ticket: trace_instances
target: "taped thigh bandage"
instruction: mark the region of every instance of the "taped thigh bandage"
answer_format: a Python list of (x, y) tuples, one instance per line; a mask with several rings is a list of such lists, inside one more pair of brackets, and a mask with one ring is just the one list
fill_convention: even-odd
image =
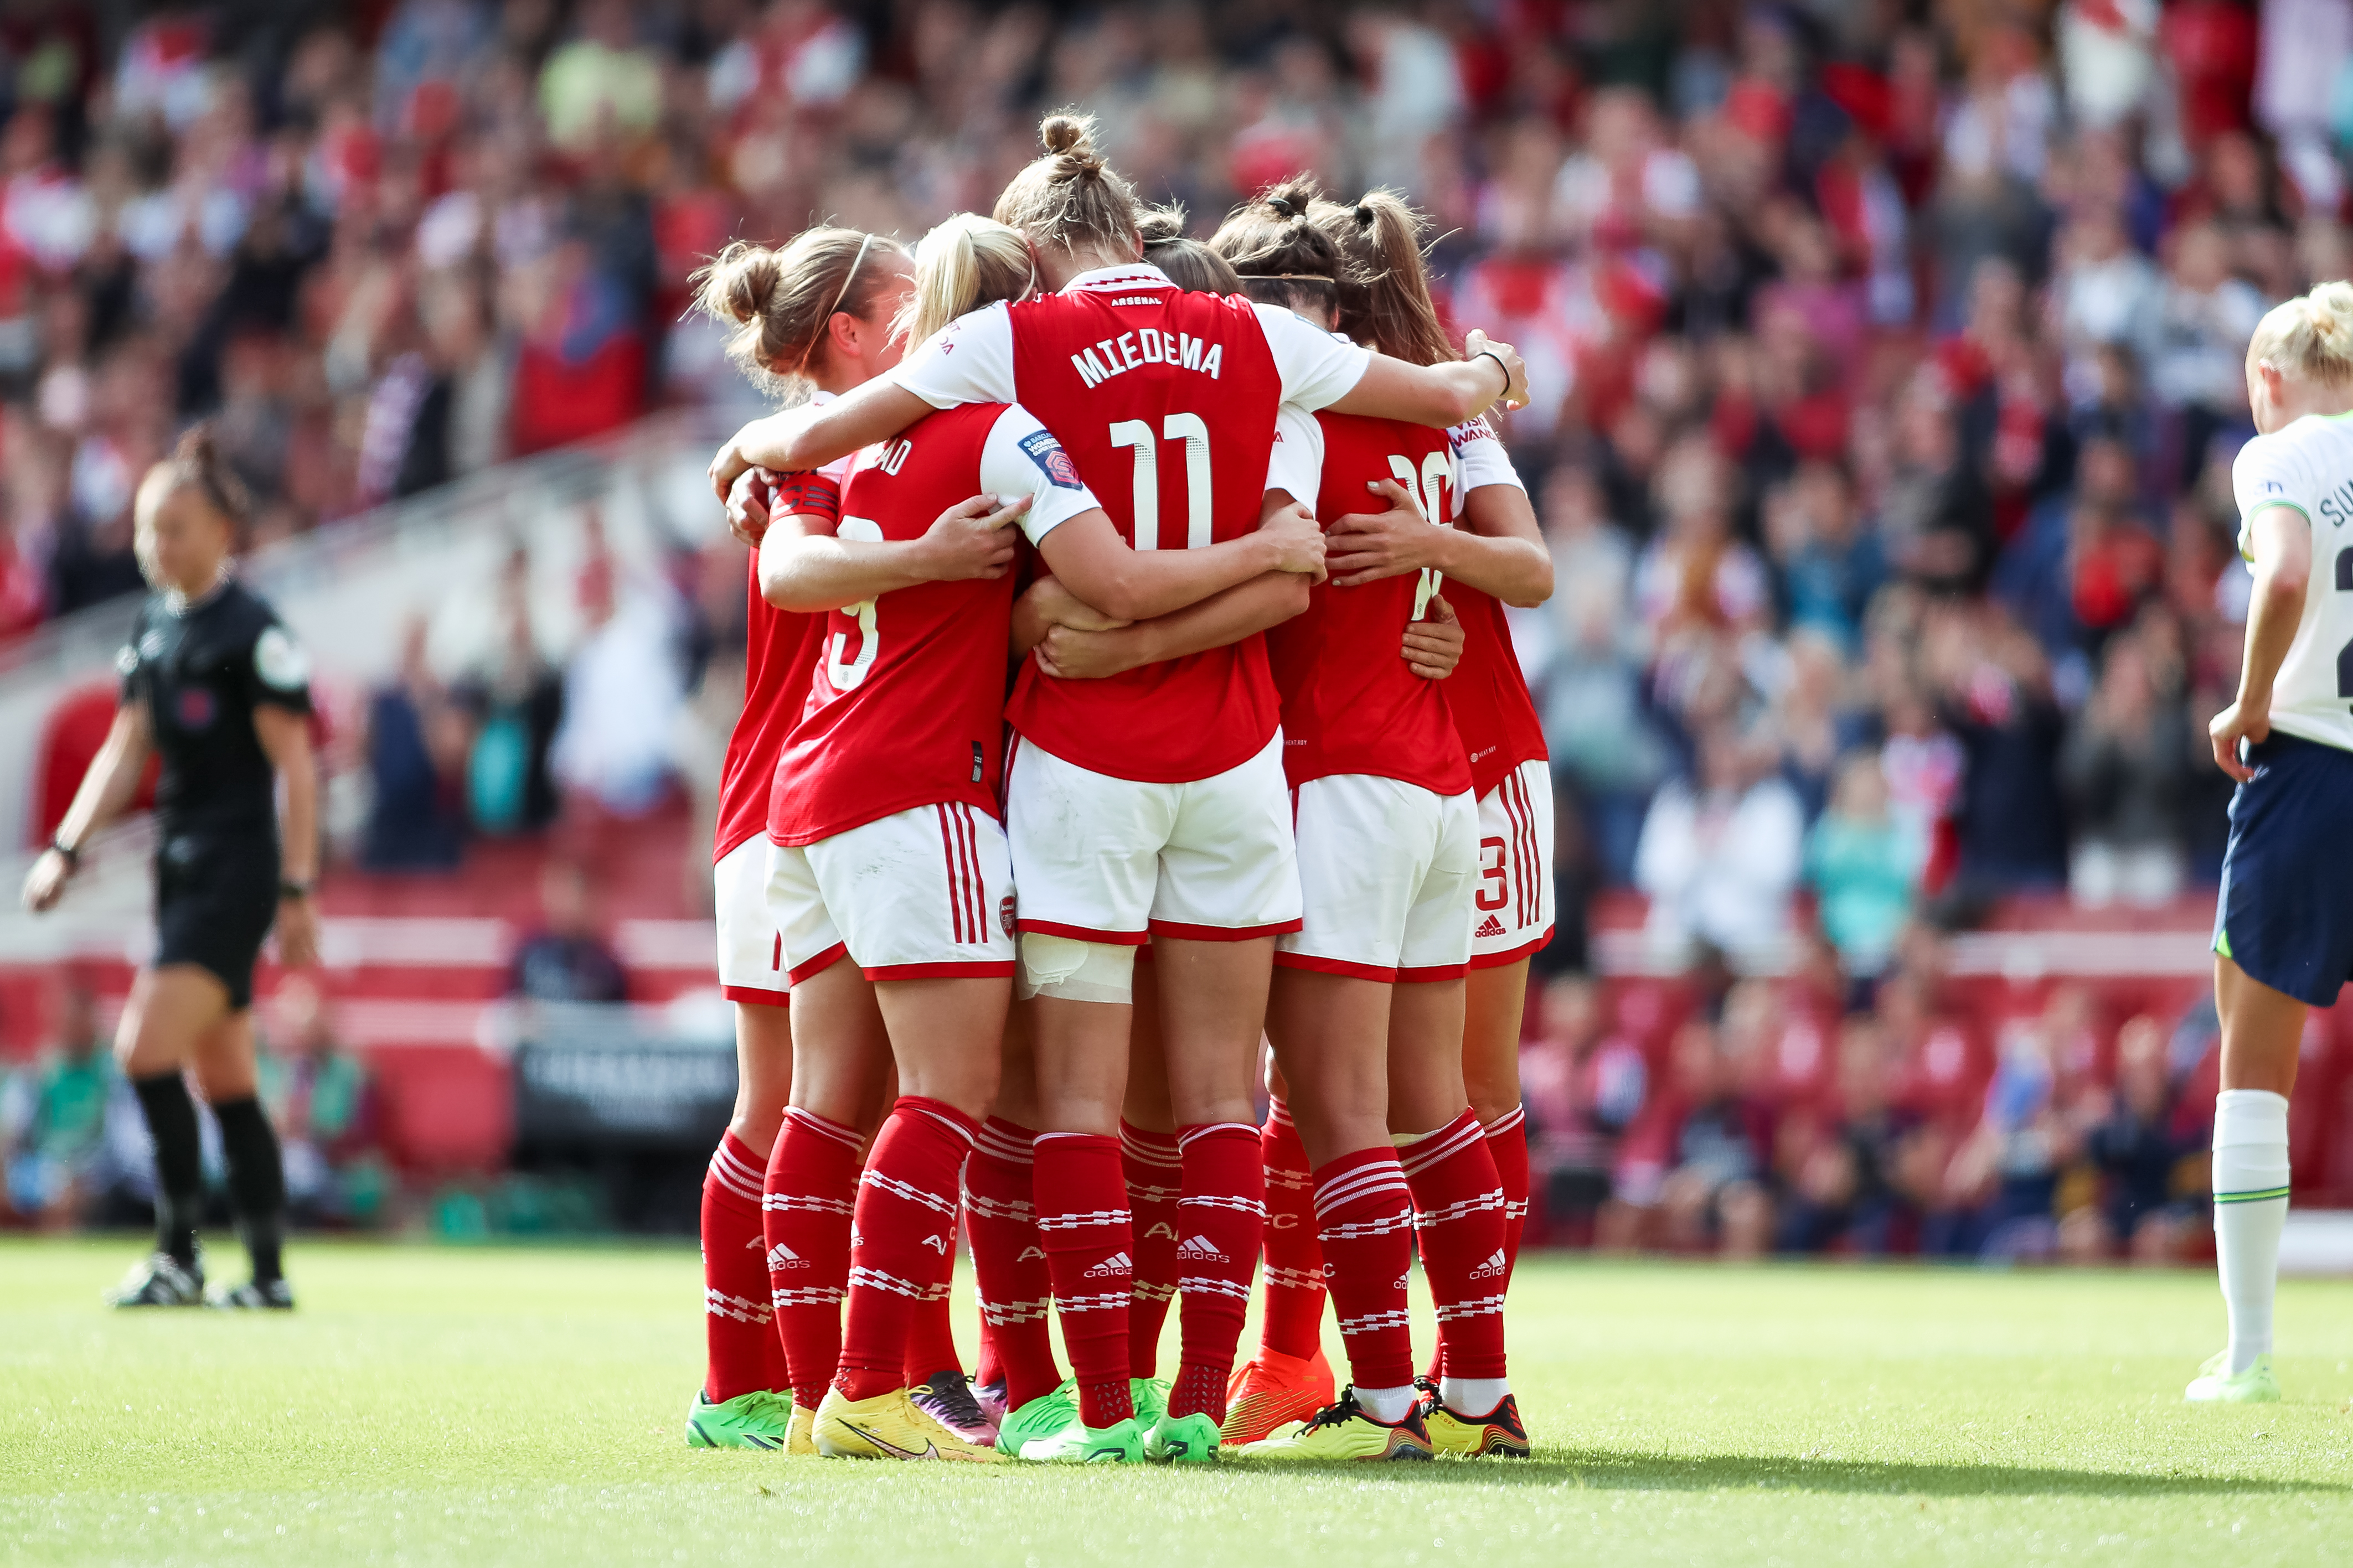
[(1040, 995), (1073, 1001), (1124, 1004), (1131, 1002), (1135, 949), (1131, 946), (1090, 942), (1055, 935), (1025, 931), (1019, 937), (1020, 973), (1017, 991), (1023, 1000)]

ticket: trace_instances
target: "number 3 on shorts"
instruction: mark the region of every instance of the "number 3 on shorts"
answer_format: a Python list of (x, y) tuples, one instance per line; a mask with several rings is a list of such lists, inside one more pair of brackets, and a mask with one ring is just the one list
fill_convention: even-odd
[(1481, 868), (1479, 883), (1474, 893), (1474, 904), (1482, 912), (1503, 909), (1510, 901), (1505, 867), (1508, 850), (1505, 839), (1499, 837), (1485, 837), (1480, 841)]

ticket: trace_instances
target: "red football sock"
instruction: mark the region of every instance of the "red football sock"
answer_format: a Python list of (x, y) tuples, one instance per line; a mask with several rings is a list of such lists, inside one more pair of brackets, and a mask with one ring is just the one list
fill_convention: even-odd
[(881, 1130), (859, 1184), (849, 1296), (837, 1385), (850, 1401), (871, 1398), (903, 1386), (911, 1325), (920, 1309), (946, 1300), (950, 1286), (962, 1170), (979, 1124), (954, 1107), (937, 1100), (902, 1095)]
[(1311, 1358), (1319, 1347), (1325, 1300), (1324, 1258), (1319, 1243), (1309, 1162), (1286, 1105), (1279, 1099), (1272, 1102), (1261, 1141), (1268, 1216), (1264, 1232), (1265, 1298), (1261, 1342), (1263, 1349), (1303, 1359)]
[(1134, 1415), (1127, 1373), (1128, 1308), (1133, 1272), (1131, 1223), (1115, 1137), (1045, 1131), (1034, 1141), (1034, 1201), (1059, 1314), (1080, 1397), (1082, 1418), (1089, 1427), (1107, 1427)]
[(761, 1162), (732, 1131), (724, 1133), (712, 1158), (704, 1182), (701, 1215), (701, 1235), (705, 1291), (707, 1364), (704, 1392), (709, 1400), (722, 1403), (754, 1390), (780, 1389), (789, 1384), (776, 1330), (764, 1261), (761, 1198)]
[(1181, 1194), (1180, 1160), (1177, 1136), (1137, 1128), (1121, 1121), (1122, 1167), (1132, 1214), (1134, 1283), (1129, 1316), (1129, 1373), (1132, 1377), (1148, 1378), (1156, 1374), (1158, 1347), (1166, 1316), (1177, 1292), (1178, 1201)]
[(1187, 1125), (1177, 1135), (1182, 1155), (1181, 1241), (1176, 1251), (1181, 1301), (1181, 1368), (1168, 1401), (1169, 1415), (1205, 1414), (1222, 1424), (1226, 1412), (1225, 1394), (1244, 1321), (1266, 1217), (1260, 1129), (1246, 1122)]
[[(982, 1125), (965, 1173), (965, 1213), (984, 1323), (984, 1352), (999, 1358), (1008, 1410), (1050, 1393), (1062, 1380), (1050, 1339), (1051, 1284), (1033, 1202), (1032, 1145), (1035, 1134), (1029, 1130), (994, 1116)], [(982, 1382), (992, 1382), (984, 1364)]]
[(768, 1270), (776, 1325), (797, 1404), (814, 1408), (834, 1379), (840, 1350), (841, 1313), (850, 1263), (850, 1232), (862, 1142), (856, 1130), (799, 1109), (788, 1109), (766, 1171), (763, 1205)]
[(1504, 1248), (1505, 1199), (1486, 1140), (1474, 1114), (1467, 1109), (1446, 1126), (1397, 1151), (1411, 1191), (1423, 1267), (1435, 1302), (1445, 1377), (1500, 1379), (1506, 1375), (1503, 1306), (1508, 1262)]
[[(944, 1293), (935, 1300), (919, 1303), (910, 1318), (903, 1355), (904, 1384), (915, 1387), (944, 1370), (963, 1371), (963, 1363), (954, 1338), (950, 1294)], [(955, 1233), (953, 1225), (949, 1231), (951, 1277), (953, 1270)]]
[(1413, 1378), (1407, 1279), (1411, 1264), (1412, 1214), (1406, 1178), (1394, 1148), (1377, 1147), (1345, 1154), (1314, 1170), (1314, 1201), (1330, 1293), (1351, 1365), (1351, 1382), (1361, 1388), (1396, 1388), (1409, 1385)]
[(1483, 1129), (1505, 1200), (1505, 1233), (1506, 1284), (1515, 1266), (1530, 1209), (1531, 1169), (1524, 1105), (1517, 1105)]

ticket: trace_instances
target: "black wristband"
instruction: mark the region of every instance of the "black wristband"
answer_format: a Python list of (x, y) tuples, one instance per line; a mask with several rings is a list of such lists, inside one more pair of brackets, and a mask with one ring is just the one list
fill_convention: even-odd
[(1509, 366), (1492, 348), (1482, 348), (1472, 357), (1487, 357), (1494, 361), (1504, 373), (1505, 381), (1503, 392), (1498, 395), (1499, 398), (1507, 395), (1513, 380), (1512, 373)]
[(311, 882), (282, 879), (279, 886), (279, 896), (281, 900), (307, 899), (313, 890)]
[(71, 870), (78, 870), (81, 860), (81, 852), (79, 847), (66, 844), (60, 837), (53, 837), (49, 847), (63, 858)]

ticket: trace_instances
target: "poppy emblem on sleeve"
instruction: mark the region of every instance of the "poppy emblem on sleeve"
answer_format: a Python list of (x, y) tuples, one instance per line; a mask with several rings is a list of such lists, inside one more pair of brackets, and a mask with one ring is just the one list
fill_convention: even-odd
[(1041, 470), (1053, 486), (1073, 489), (1082, 488), (1082, 483), (1073, 462), (1051, 432), (1040, 429), (1022, 437), (1018, 443), (1021, 448)]

